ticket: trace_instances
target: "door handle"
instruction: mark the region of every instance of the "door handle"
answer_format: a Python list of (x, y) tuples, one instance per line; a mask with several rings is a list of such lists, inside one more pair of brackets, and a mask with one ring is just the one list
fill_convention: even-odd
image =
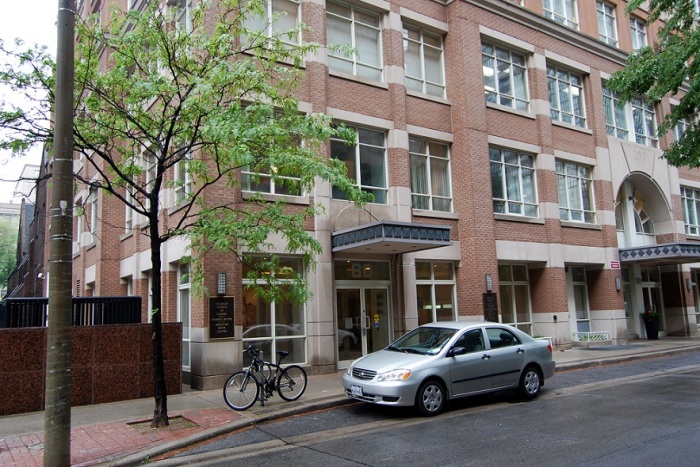
[(370, 317), (367, 315), (366, 315), (362, 318), (364, 318), (364, 329), (369, 329), (371, 328)]
[(516, 352), (517, 354), (521, 354), (524, 353), (524, 349), (520, 348), (518, 348)]
[(483, 354), (481, 358), (484, 360), (486, 360), (490, 359), (490, 355), (488, 354)]

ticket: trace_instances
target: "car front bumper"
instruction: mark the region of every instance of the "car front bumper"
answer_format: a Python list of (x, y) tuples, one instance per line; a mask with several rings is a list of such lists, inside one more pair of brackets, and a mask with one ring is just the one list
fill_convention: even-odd
[(390, 406), (413, 406), (415, 403), (415, 397), (420, 382), (414, 383), (410, 381), (398, 381), (378, 382), (374, 380), (361, 380), (353, 377), (347, 374), (343, 374), (342, 380), (346, 395), (354, 399), (366, 402)]

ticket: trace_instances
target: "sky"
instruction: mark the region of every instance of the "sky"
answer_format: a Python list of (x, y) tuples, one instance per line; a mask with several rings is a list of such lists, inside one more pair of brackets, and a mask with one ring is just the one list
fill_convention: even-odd
[[(0, 16), (0, 38), (6, 44), (12, 44), (15, 38), (21, 38), (27, 45), (40, 44), (48, 46), (48, 51), (55, 56), (57, 39), (56, 21), (58, 9), (58, 0), (27, 0), (13, 1), (3, 0), (3, 12)], [(41, 159), (41, 148), (37, 146), (31, 150), (27, 157), (19, 158), (11, 157), (10, 152), (0, 151), (0, 203), (13, 202), (19, 203), (21, 199), (13, 199), (13, 192), (18, 178), (25, 164), (39, 164)], [(7, 100), (6, 90), (0, 90), (0, 100)]]

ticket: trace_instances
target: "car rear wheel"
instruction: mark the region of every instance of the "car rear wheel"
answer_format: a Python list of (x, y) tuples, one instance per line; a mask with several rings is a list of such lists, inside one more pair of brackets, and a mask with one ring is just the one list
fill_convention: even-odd
[(542, 385), (542, 378), (540, 372), (534, 367), (527, 367), (524, 371), (521, 376), (519, 389), (522, 395), (528, 399), (534, 399), (540, 393)]
[(416, 408), (424, 415), (433, 416), (442, 412), (446, 406), (447, 398), (443, 385), (438, 380), (428, 380), (421, 385), (416, 396)]

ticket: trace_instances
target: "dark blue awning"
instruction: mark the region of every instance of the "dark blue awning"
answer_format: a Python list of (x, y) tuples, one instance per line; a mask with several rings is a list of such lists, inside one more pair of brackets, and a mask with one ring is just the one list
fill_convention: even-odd
[(450, 227), (446, 226), (381, 221), (376, 223), (368, 224), (332, 233), (332, 252), (354, 252), (358, 253), (387, 254), (406, 253), (452, 245), (450, 234)]
[(629, 248), (623, 248), (619, 249), (620, 261), (624, 263), (666, 264), (676, 264), (700, 262), (700, 243), (668, 243)]

